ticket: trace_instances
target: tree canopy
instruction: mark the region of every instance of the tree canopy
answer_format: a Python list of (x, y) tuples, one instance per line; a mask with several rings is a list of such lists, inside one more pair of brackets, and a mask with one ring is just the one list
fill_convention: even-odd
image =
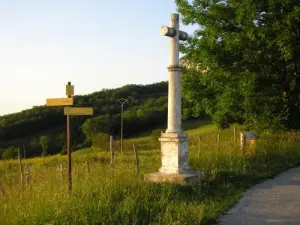
[(224, 128), (235, 122), (245, 124), (254, 129), (276, 129), (284, 127), (293, 128), (298, 128), (300, 125), (299, 121), (300, 65), (300, 1), (296, 0), (205, 0), (175, 0), (179, 11), (182, 15), (183, 23), (196, 25), (196, 30), (186, 43), (181, 45), (181, 50), (185, 55), (185, 60), (189, 61), (192, 66), (184, 70), (183, 77), (183, 86), (184, 96), (189, 102), (192, 107), (184, 113), (190, 115), (198, 115), (204, 111), (210, 115), (219, 127)]

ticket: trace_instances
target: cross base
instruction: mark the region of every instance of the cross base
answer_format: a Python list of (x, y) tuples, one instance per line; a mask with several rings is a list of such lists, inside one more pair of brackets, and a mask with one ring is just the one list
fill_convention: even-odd
[(182, 132), (178, 133), (174, 132), (175, 133), (167, 133), (167, 132), (162, 134), (160, 139), (159, 139), (161, 143), (161, 159), (162, 165), (159, 171), (159, 172), (164, 173), (178, 174), (185, 173), (189, 171), (188, 158), (188, 140), (187, 136), (183, 133)]
[(146, 174), (144, 178), (146, 180), (157, 183), (162, 183), (164, 182), (182, 184), (191, 184), (202, 180), (206, 180), (208, 177), (208, 173), (206, 172), (194, 171), (190, 171), (182, 174), (170, 174), (158, 172), (149, 174)]
[(204, 172), (196, 171), (190, 171), (188, 163), (188, 139), (185, 133), (179, 132), (167, 132), (162, 134), (160, 139), (161, 145), (161, 159), (162, 165), (158, 172), (145, 175), (144, 179), (154, 182), (167, 182), (185, 184), (189, 184), (201, 180), (208, 178), (208, 173)]

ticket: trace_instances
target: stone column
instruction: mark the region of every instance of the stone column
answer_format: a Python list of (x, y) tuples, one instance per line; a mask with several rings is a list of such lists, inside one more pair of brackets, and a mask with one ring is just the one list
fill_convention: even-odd
[(182, 133), (181, 120), (181, 89), (180, 74), (181, 70), (179, 66), (179, 14), (171, 14), (170, 19), (170, 28), (175, 30), (175, 35), (170, 38), (170, 48), (169, 63), (168, 70), (169, 74), (168, 93), (168, 126), (166, 132), (169, 133)]

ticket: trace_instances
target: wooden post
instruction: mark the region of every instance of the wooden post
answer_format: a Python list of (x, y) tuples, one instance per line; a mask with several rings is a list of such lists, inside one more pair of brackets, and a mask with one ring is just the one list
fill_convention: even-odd
[(111, 164), (113, 167), (114, 163), (114, 147), (113, 143), (114, 139), (113, 141), (113, 137), (111, 134), (110, 139), (110, 144), (111, 158)]
[(30, 168), (27, 164), (25, 167), (26, 175), (26, 185), (30, 185)]
[(218, 134), (217, 137), (217, 143), (219, 146), (220, 138), (220, 134)]
[[(69, 192), (73, 191), (72, 190), (72, 168), (71, 157), (70, 140), (70, 117), (71, 116), (67, 115), (67, 140), (66, 147), (67, 145), (68, 162), (68, 178)], [(71, 85), (71, 82), (68, 82), (68, 86)], [(68, 98), (70, 98), (73, 96), (69, 95), (68, 94)]]
[(66, 115), (66, 127), (67, 125), (66, 132), (66, 147), (68, 158), (67, 162), (68, 172), (68, 178), (69, 194), (72, 190), (72, 168), (71, 151), (70, 122), (70, 116), (89, 115), (93, 115), (93, 108), (89, 107), (68, 107), (73, 105), (74, 88), (74, 84), (72, 86), (70, 81), (66, 86), (66, 92), (67, 98), (58, 98), (46, 99), (46, 105), (49, 106), (66, 106), (64, 109), (64, 115)]
[(234, 126), (234, 144), (235, 146), (236, 138), (236, 128)]
[(240, 136), (240, 147), (241, 151), (244, 151), (245, 150), (246, 138), (245, 136), (241, 131)]
[(71, 116), (67, 115), (67, 142), (66, 147), (67, 145), (68, 162), (68, 178), (69, 192), (73, 191), (72, 190), (72, 169), (71, 158), (70, 141), (70, 117)]
[(63, 180), (63, 165), (61, 164), (60, 163), (57, 167), (59, 172), (61, 181)]
[(140, 171), (139, 165), (139, 162), (138, 153), (135, 147), (135, 145), (133, 142), (133, 148), (135, 155), (136, 161), (137, 169), (138, 175)]
[(20, 149), (18, 149), (18, 158), (20, 170), (20, 176), (21, 188), (23, 188), (23, 168), (21, 156)]

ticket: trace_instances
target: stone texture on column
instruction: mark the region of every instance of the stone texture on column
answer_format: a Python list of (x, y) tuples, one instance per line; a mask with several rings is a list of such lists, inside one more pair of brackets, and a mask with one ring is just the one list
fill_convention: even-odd
[(181, 113), (181, 83), (180, 74), (181, 70), (178, 66), (174, 66), (174, 65), (168, 67), (169, 74), (168, 93), (168, 127), (166, 131), (168, 133), (182, 133), (182, 127), (181, 122), (182, 118)]
[(168, 127), (166, 131), (168, 133), (182, 133), (181, 122), (181, 89), (180, 74), (181, 70), (179, 66), (179, 14), (171, 14), (170, 21), (170, 27), (175, 30), (175, 36), (170, 39), (170, 46), (169, 65), (168, 70), (169, 74), (168, 93)]

